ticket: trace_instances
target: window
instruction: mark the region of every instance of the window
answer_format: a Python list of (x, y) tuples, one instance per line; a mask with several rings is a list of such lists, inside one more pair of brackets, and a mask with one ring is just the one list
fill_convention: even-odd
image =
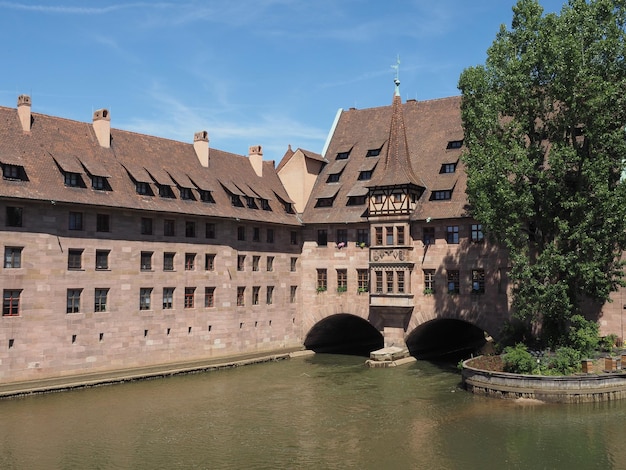
[(21, 256), (23, 247), (5, 247), (4, 260), (4, 268), (21, 268)]
[(270, 205), (269, 204), (269, 200), (261, 198), (260, 201), (262, 210), (270, 211), (272, 210)]
[(83, 213), (79, 212), (70, 212), (69, 215), (69, 224), (68, 226), (69, 230), (83, 230)]
[(259, 268), (260, 256), (255, 255), (254, 257), (253, 255), (252, 270), (255, 271), (259, 271)]
[(342, 152), (337, 153), (336, 157), (336, 161), (337, 160), (347, 159), (348, 158), (351, 151), (351, 148), (350, 150)]
[(405, 227), (403, 226), (397, 226), (396, 229), (397, 245), (404, 245), (405, 243)]
[(431, 200), (450, 200), (451, 198), (452, 191), (450, 190), (438, 190), (433, 192), (431, 196)]
[(68, 270), (78, 270), (82, 268), (82, 257), (83, 249), (68, 249)]
[(290, 241), (291, 245), (297, 245), (298, 243), (298, 233), (295, 231), (291, 231), (290, 234)]
[(459, 227), (457, 226), (447, 226), (446, 231), (446, 239), (447, 243), (452, 244), (458, 244), (459, 242)]
[(260, 228), (258, 227), (253, 227), (253, 234), (252, 241), (257, 242), (261, 241), (260, 240)]
[(81, 187), (83, 186), (83, 182), (81, 177), (79, 173), (68, 172), (64, 172), (64, 183), (66, 186), (73, 187)]
[(455, 163), (445, 163), (441, 165), (440, 173), (444, 174), (455, 173), (457, 164)]
[(397, 270), (396, 275), (397, 293), (404, 293), (405, 291), (405, 272), (403, 271), (398, 271)]
[(345, 269), (337, 269), (336, 274), (337, 272), (337, 291), (339, 292), (343, 292), (347, 291), (347, 270)]
[(424, 277), (424, 294), (431, 294), (435, 293), (435, 269), (423, 269)]
[(139, 307), (140, 310), (150, 310), (151, 308), (151, 298), (152, 288), (140, 288), (140, 292)]
[(399, 203), (403, 201), (405, 196), (403, 193), (399, 193), (395, 192), (397, 193), (393, 193), (393, 201), (397, 203)]
[(457, 140), (453, 141), (449, 141), (447, 145), (447, 149), (457, 149), (461, 148), (463, 144), (463, 140)]
[(244, 300), (245, 292), (245, 287), (241, 286), (237, 286), (237, 298), (236, 302), (237, 306), (244, 306), (245, 304)]
[(168, 185), (162, 185), (158, 184), (158, 192), (160, 197), (165, 198), (175, 198), (172, 188)]
[(194, 200), (193, 194), (190, 188), (186, 188), (181, 187), (179, 190), (181, 200)]
[(386, 281), (386, 292), (389, 293), (393, 293), (394, 291), (394, 271), (390, 270), (385, 271)]
[(96, 288), (94, 294), (94, 312), (98, 313), (107, 311), (107, 301), (109, 289), (107, 288)]
[(205, 238), (210, 239), (214, 239), (216, 236), (216, 227), (215, 223), (206, 223), (205, 226)]
[(67, 289), (67, 304), (66, 313), (70, 314), (71, 313), (80, 313), (80, 298), (82, 289)]
[(317, 269), (317, 291), (326, 291), (328, 286), (327, 283), (327, 270), (325, 269)]
[(174, 287), (164, 287), (163, 290), (163, 297), (162, 308), (165, 310), (172, 309), (173, 307)]
[(166, 271), (174, 271), (174, 261), (175, 253), (164, 253), (164, 259), (163, 270)]
[(295, 303), (297, 298), (296, 296), (297, 290), (297, 286), (290, 286), (290, 303)]
[(273, 271), (274, 256), (268, 256), (266, 262), (266, 270), (269, 272)]
[(215, 203), (215, 201), (210, 191), (206, 190), (199, 190), (200, 198), (202, 202), (211, 203)]
[(96, 250), (95, 257), (96, 264), (95, 267), (96, 270), (109, 270), (109, 256), (110, 250)]
[(471, 241), (474, 242), (481, 242), (483, 241), (483, 237), (482, 224), (472, 224), (471, 227)]
[(241, 241), (245, 241), (246, 239), (246, 230), (244, 226), (238, 226), (237, 229), (237, 240)]
[(253, 286), (252, 291), (252, 305), (258, 305), (259, 303), (259, 298), (260, 286)]
[(152, 192), (148, 183), (144, 182), (136, 182), (135, 186), (136, 192), (137, 194), (142, 195), (147, 195), (151, 196)]
[(369, 149), (366, 154), (366, 157), (372, 157), (379, 156), (381, 151), (380, 147), (379, 149)]
[(332, 207), (334, 200), (334, 195), (333, 197), (321, 198), (318, 199), (316, 203), (315, 207)]
[(485, 275), (484, 270), (480, 269), (472, 270), (472, 294), (485, 294)]
[(240, 196), (239, 196), (235, 194), (231, 194), (231, 205), (235, 207), (243, 207), (243, 204), (241, 200)]
[(358, 292), (368, 292), (369, 288), (369, 273), (367, 269), (359, 269), (357, 270)]
[(244, 255), (238, 255), (237, 260), (237, 271), (244, 271), (245, 269), (245, 260), (246, 256)]
[(267, 286), (266, 289), (266, 304), (271, 305), (273, 302), (273, 298), (274, 286)]
[(357, 229), (357, 245), (361, 246), (365, 246), (369, 245), (369, 230), (367, 229)]
[(16, 165), (5, 164), (3, 167), (3, 178), (9, 180), (21, 180), (25, 179), (25, 175), (23, 172), (23, 167)]
[(269, 243), (274, 243), (274, 231), (275, 230), (267, 228), (266, 238), (266, 242)]
[(205, 287), (205, 297), (204, 295), (205, 301), (205, 308), (211, 308), (215, 306), (215, 287)]
[(175, 236), (175, 221), (172, 219), (165, 219), (164, 222), (164, 236)]
[(337, 173), (335, 173), (329, 174), (329, 175), (326, 182), (328, 183), (332, 183), (339, 182), (341, 174), (341, 172)]
[(382, 293), (383, 291), (383, 272), (379, 270), (374, 271), (375, 277), (375, 283), (376, 293)]
[(459, 277), (459, 270), (449, 270), (447, 273), (448, 293), (453, 294), (457, 294), (460, 292)]
[(106, 178), (102, 176), (95, 176), (95, 175), (91, 177), (92, 187), (93, 189), (98, 190), (109, 190), (109, 186)]
[(196, 236), (196, 223), (193, 221), (186, 221), (185, 224), (185, 236), (188, 238), (195, 238)]
[(373, 198), (375, 204), (382, 204), (383, 202), (383, 195), (379, 193), (377, 194), (375, 194)]
[(389, 246), (394, 245), (394, 227), (392, 226), (387, 226), (386, 228), (385, 226), (386, 244)]
[(152, 235), (153, 233), (153, 222), (152, 218), (141, 218), (141, 234), (144, 235)]
[(153, 252), (143, 251), (142, 250), (140, 257), (140, 267), (141, 271), (148, 271), (152, 270), (152, 260)]
[(379, 246), (383, 245), (383, 228), (381, 227), (375, 227), (375, 243), (378, 247)]
[(184, 296), (184, 307), (185, 309), (194, 308), (195, 287), (185, 287)]
[(215, 269), (215, 254), (205, 254), (205, 270), (208, 271), (214, 271)]
[(318, 246), (327, 246), (327, 230), (325, 229), (319, 229), (317, 232), (317, 242)]
[(290, 262), (290, 271), (292, 272), (296, 272), (297, 266), (297, 257), (291, 257)]
[(3, 316), (19, 316), (19, 309), (21, 290), (17, 290), (5, 289), (3, 292)]
[(359, 173), (358, 180), (370, 180), (372, 176), (372, 171), (370, 170), (364, 170), (366, 171), (362, 171)]
[(249, 196), (245, 196), (246, 204), (247, 207), (253, 209), (258, 209), (258, 207), (256, 203), (254, 198)]
[(423, 230), (423, 242), (426, 246), (435, 244), (435, 228), (433, 227), (424, 227)]
[(336, 241), (338, 244), (343, 243), (344, 246), (347, 245), (348, 239), (348, 234), (347, 229), (337, 229), (336, 236)]
[(185, 270), (187, 271), (191, 271), (195, 270), (195, 263), (196, 253), (186, 253), (185, 256)]
[(22, 214), (23, 216), (23, 209), (20, 207), (6, 206), (6, 226), (15, 227), (22, 227), (23, 219)]

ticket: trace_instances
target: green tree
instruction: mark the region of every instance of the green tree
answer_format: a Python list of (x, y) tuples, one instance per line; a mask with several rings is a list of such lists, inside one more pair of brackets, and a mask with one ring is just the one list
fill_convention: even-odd
[(509, 250), (514, 314), (528, 323), (540, 324), (543, 339), (552, 347), (568, 343), (571, 317), (582, 312), (581, 304), (586, 298), (603, 304), (623, 281), (622, 253), (626, 245), (626, 184), (621, 181), (626, 155), (626, 34), (626, 0), (570, 0), (558, 14), (545, 14), (537, 0), (519, 0), (514, 7), (511, 29), (502, 26), (487, 54), (486, 64), (463, 70), (459, 83), (462, 94), (462, 113), (467, 151), (464, 157), (468, 178), (467, 189), (472, 215), (485, 226), (490, 236)]

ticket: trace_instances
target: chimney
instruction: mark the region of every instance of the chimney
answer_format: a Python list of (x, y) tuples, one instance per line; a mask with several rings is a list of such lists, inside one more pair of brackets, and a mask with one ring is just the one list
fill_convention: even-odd
[(203, 167), (209, 167), (209, 140), (207, 131), (201, 131), (194, 134), (194, 140), (193, 144), (196, 155), (200, 162)]
[(17, 105), (18, 116), (20, 120), (22, 128), (24, 132), (30, 132), (31, 128), (31, 100), (30, 96), (26, 95), (19, 95)]
[(256, 174), (260, 177), (262, 177), (263, 160), (263, 156), (262, 147), (259, 145), (249, 147), (249, 159), (252, 166)]
[(110, 132), (110, 117), (108, 109), (101, 109), (94, 112), (93, 117), (93, 128), (99, 143), (101, 147), (110, 148), (111, 135)]

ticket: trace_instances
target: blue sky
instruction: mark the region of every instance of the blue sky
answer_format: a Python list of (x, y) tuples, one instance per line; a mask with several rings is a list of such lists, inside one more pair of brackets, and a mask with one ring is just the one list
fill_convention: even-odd
[[(0, 0), (0, 38), (3, 45), (0, 79), (0, 106), (16, 107), (18, 94), (31, 94), (33, 111), (90, 123), (94, 109), (109, 108), (113, 127), (192, 143), (194, 132), (208, 130), (211, 147), (239, 154), (247, 154), (249, 145), (263, 145), (265, 159), (279, 161), (289, 144), (320, 153), (338, 109), (376, 107), (390, 104), (393, 93), (394, 64), (399, 55), (402, 98), (423, 100), (458, 95), (458, 77), (464, 68), (484, 63), (487, 49), (492, 43), (501, 24), (511, 25), (513, 0), (242, 0), (98, 1), (73, 0), (28, 2)], [(559, 12), (565, 0), (540, 0), (545, 12)]]

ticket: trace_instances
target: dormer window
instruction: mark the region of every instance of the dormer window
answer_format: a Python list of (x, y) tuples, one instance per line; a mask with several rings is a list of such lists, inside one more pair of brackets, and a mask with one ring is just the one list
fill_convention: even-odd
[(247, 207), (253, 209), (258, 209), (258, 207), (256, 203), (255, 198), (250, 196), (245, 196), (246, 202)]
[(339, 182), (341, 174), (341, 172), (339, 173), (334, 173), (329, 175), (326, 182), (328, 183), (332, 183)]
[(315, 207), (332, 207), (334, 199), (335, 198), (319, 198), (316, 203)]
[(83, 181), (80, 174), (79, 173), (69, 172), (64, 172), (64, 184), (69, 187), (83, 187), (84, 185)]
[(237, 207), (243, 207), (243, 204), (241, 200), (240, 196), (239, 196), (235, 194), (231, 194), (231, 202), (232, 206)]
[(450, 190), (439, 190), (433, 192), (431, 198), (431, 200), (450, 200), (451, 198), (452, 191)]
[(351, 149), (350, 150), (337, 153), (336, 158), (336, 160), (341, 160), (348, 159), (349, 155), (350, 155)]
[(359, 173), (358, 180), (370, 180), (372, 176), (372, 171), (368, 170), (369, 171), (362, 171)]
[(260, 199), (261, 204), (261, 208), (266, 211), (271, 211), (271, 208), (267, 199)]
[(200, 198), (202, 202), (212, 203), (216, 203), (210, 191), (206, 190), (199, 190)]
[(449, 141), (447, 145), (447, 149), (457, 149), (461, 148), (463, 144), (463, 140), (456, 140), (452, 141)]
[(102, 176), (92, 176), (91, 178), (92, 184), (92, 188), (96, 190), (102, 190), (107, 191), (111, 190), (111, 188), (108, 182), (107, 178), (106, 178)]
[(175, 198), (174, 194), (170, 186), (168, 185), (163, 185), (159, 184), (158, 187), (159, 196), (163, 198)]
[(182, 187), (180, 189), (179, 187), (180, 194), (180, 198), (183, 200), (194, 200), (193, 194), (190, 188), (186, 188)]
[(377, 149), (369, 149), (366, 154), (366, 157), (376, 157), (380, 155), (381, 149), (379, 148)]
[(135, 186), (136, 190), (136, 193), (142, 195), (152, 196), (153, 194), (148, 183), (144, 182), (136, 182)]
[(446, 174), (455, 173), (457, 164), (456, 162), (454, 163), (446, 163), (442, 164), (440, 171), (441, 174)]
[(18, 165), (4, 164), (2, 168), (3, 172), (3, 178), (9, 180), (25, 180), (25, 173), (23, 167)]

